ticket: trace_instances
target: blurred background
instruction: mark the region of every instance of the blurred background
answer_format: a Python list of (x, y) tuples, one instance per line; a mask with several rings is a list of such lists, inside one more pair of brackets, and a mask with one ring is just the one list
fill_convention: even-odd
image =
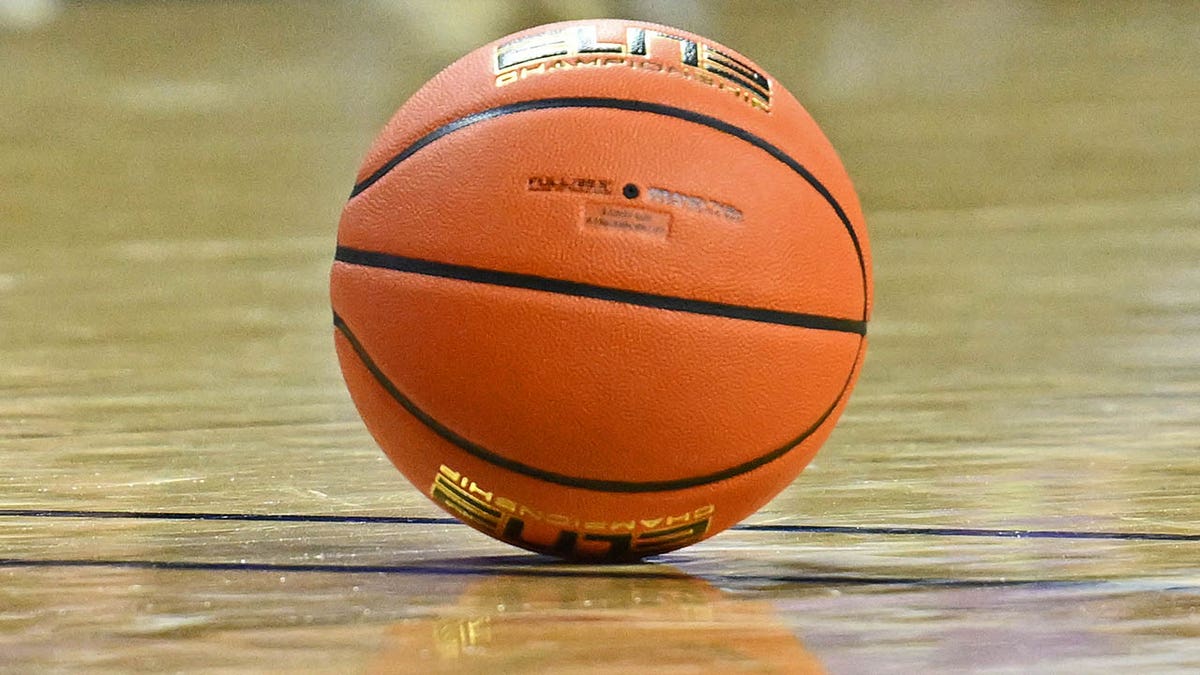
[[(1196, 3), (644, 1), (514, 2), (479, 0), (329, 2), (0, 0), (0, 507), (9, 510), (398, 515), (433, 518), (441, 515), (387, 463), (357, 419), (334, 359), (326, 285), (337, 222), (367, 145), (398, 106), (434, 73), (475, 47), (522, 28), (557, 20), (612, 15), (661, 22), (713, 38), (752, 57), (807, 106), (841, 154), (864, 205), (874, 256), (877, 294), (867, 362), (847, 413), (812, 467), (750, 523), (860, 527), (969, 527), (1195, 535), (1200, 502), (1200, 12)], [(771, 610), (829, 668), (855, 670), (1129, 666), (1173, 668), (1196, 664), (1196, 543), (1050, 542), (779, 535), (733, 531), (664, 561)], [(330, 663), (355, 640), (280, 633), (304, 616), (338, 627), (414, 618), (411, 605), (451, 621), (436, 630), (469, 630), (472, 612), (442, 605), (446, 589), (425, 579), (313, 580), (289, 595), (276, 581), (209, 573), (87, 572), (51, 567), (3, 577), (0, 645), (30, 664), (68, 664), (135, 635), (190, 644), (163, 668), (209, 657), (223, 630), (267, 630), (240, 643), (248, 658), (281, 657), (264, 644), (291, 644), (296, 664)], [(398, 563), (508, 555), (508, 548), (450, 525), (397, 531), (322, 525), (51, 520), (4, 520), (0, 555), (23, 560), (221, 561), (225, 564)], [(995, 578), (1117, 580), (1124, 584), (1066, 591), (914, 585), (898, 591), (828, 588), (829, 575), (918, 580)], [(638, 616), (631, 598), (608, 605), (661, 625), (676, 600), (653, 577), (636, 582), (631, 597), (664, 597), (662, 612)], [(592, 619), (605, 591), (532, 604)], [(687, 619), (745, 621), (744, 606), (723, 596)], [(300, 645), (311, 638), (326, 656), (307, 663)], [(480, 605), (504, 600), (485, 583)]]
[[(249, 498), (216, 490), (204, 499), (256, 503), (310, 482), (339, 487), (278, 460), (311, 442), (327, 462), (378, 460), (343, 391), (331, 351), (325, 285), (337, 218), (367, 145), (395, 109), (429, 76), (475, 46), (539, 22), (591, 16), (631, 16), (681, 26), (750, 54), (807, 105), (842, 155), (866, 209), (875, 257), (878, 297), (869, 360), (846, 419), (811, 473), (833, 469), (832, 490), (797, 512), (860, 521), (877, 517), (829, 499), (864, 479), (890, 485), (916, 471), (904, 498), (979, 501), (974, 521), (1009, 521), (990, 509), (997, 500), (1047, 513), (1023, 493), (1078, 476), (1081, 460), (1101, 472), (1098, 484), (1124, 480), (1130, 465), (1159, 470), (1184, 438), (1193, 449), (1200, 345), (1198, 339), (1200, 174), (1198, 14), (1190, 3), (837, 3), (637, 1), (537, 2), (65, 2), (5, 0), (0, 11), (0, 237), (0, 296), (5, 435), (37, 439), (72, 434), (71, 453), (88, 444), (79, 433), (226, 426), (236, 435), (265, 422), (314, 424), (337, 438), (267, 433), (271, 484)], [(1097, 487), (1084, 501), (1063, 507), (1064, 514), (1110, 518), (1115, 510), (1146, 510), (1108, 504), (1112, 489)], [(993, 458), (983, 483), (938, 468), (980, 451)], [(214, 469), (212, 445), (158, 468), (169, 473), (195, 463)], [(383, 465), (365, 482), (382, 496), (404, 488)], [(49, 471), (42, 457), (22, 452), (27, 476)], [(105, 500), (142, 503), (136, 491), (101, 491)], [(889, 521), (924, 517), (903, 506), (877, 515)], [(41, 482), (16, 476), (14, 490), (26, 495)], [(177, 485), (161, 496), (175, 503), (191, 494)], [(99, 436), (97, 452), (111, 452), (110, 438)]]

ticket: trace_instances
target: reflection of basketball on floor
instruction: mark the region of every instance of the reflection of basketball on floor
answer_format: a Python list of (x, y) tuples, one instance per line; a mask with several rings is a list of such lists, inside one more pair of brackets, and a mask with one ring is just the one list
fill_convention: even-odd
[(756, 64), (727, 48), (682, 30), (606, 19), (532, 28), (478, 49), (441, 72), (403, 106), (370, 149), (341, 220), (331, 283), (338, 353), (350, 392), (368, 428), (395, 464), (442, 507), (482, 532), (530, 549), (571, 558), (608, 560), (636, 558), (685, 546), (723, 530), (753, 512), (796, 477), (831, 431), (854, 385), (865, 348), (872, 287), (867, 238), (854, 190), (832, 147), (800, 104)]
[(820, 664), (781, 621), (770, 602), (729, 597), (700, 579), (680, 575), (678, 579), (622, 577), (618, 574), (601, 578), (496, 576), (474, 583), (460, 596), (456, 606), (440, 608), (438, 617), (413, 619), (388, 626), (378, 658), (367, 668), (370, 673), (411, 672), (514, 672), (528, 673), (643, 672), (707, 672), (824, 673)]

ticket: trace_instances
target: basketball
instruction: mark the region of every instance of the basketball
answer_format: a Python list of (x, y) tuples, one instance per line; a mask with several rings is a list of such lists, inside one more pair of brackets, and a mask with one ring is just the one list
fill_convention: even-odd
[(747, 518), (797, 478), (835, 427), (862, 366), (873, 297), (868, 237), (854, 188), (830, 142), (798, 101), (751, 59), (713, 41), (675, 28), (624, 20), (587, 20), (545, 25), (513, 34), (471, 52), (435, 76), (400, 108), (368, 151), (340, 220), (330, 286), (336, 349), (348, 390), (370, 433), (397, 468), (436, 504), (479, 531), (527, 550), (583, 561), (629, 561), (695, 544)]

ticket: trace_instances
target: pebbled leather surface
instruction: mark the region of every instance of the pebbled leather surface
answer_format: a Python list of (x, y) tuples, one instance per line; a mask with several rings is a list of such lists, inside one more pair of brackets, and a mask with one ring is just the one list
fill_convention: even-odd
[[(871, 294), (869, 246), (857, 199), (834, 150), (802, 107), (776, 82), (771, 112), (755, 109), (727, 91), (687, 78), (619, 64), (535, 75), (502, 87), (494, 86), (494, 46), (488, 44), (447, 68), (405, 103), (370, 150), (356, 181), (377, 174), (345, 207), (337, 243), (354, 249), (690, 299), (856, 320), (867, 319)], [(727, 471), (793, 443), (799, 445), (758, 470), (693, 488), (633, 496), (555, 486), (489, 464), (439, 437), (390, 398), (340, 334), (337, 341), (347, 383), (368, 427), (392, 460), (423, 491), (444, 460), (483, 475), (519, 497), (600, 520), (649, 511), (658, 503), (681, 509), (718, 503), (714, 533), (753, 511), (799, 474), (835, 424), (860, 366), (866, 339), (858, 334), (687, 313), (337, 262), (331, 278), (332, 305), (386, 378), (427, 416), (490, 452), (545, 472), (601, 481), (668, 481)], [(573, 107), (527, 110), (445, 127), (467, 116), (516, 102), (559, 97), (622, 99), (672, 106), (721, 120), (713, 125), (643, 110)], [(631, 22), (590, 20), (557, 26), (597, 25), (601, 41), (619, 39)], [(439, 127), (442, 131), (394, 164), (394, 158)], [(762, 147), (768, 144), (802, 166), (800, 171)], [(828, 194), (815, 189), (802, 173), (809, 171)]]

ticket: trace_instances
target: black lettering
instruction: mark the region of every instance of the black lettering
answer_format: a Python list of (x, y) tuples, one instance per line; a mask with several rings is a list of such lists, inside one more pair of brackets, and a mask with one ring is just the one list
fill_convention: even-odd
[(699, 62), (698, 59), (698, 48), (695, 42), (688, 40), (681, 40), (681, 60), (683, 64), (691, 66), (697, 66)]
[(555, 56), (565, 55), (569, 53), (570, 46), (568, 41), (570, 37), (566, 31), (556, 31), (552, 32), (541, 33), (511, 41), (497, 47), (496, 52), (496, 67), (498, 73), (522, 64)]
[(561, 557), (568, 556), (574, 549), (579, 536), (577, 532), (561, 529), (553, 545), (547, 546), (524, 539), (523, 534), (525, 522), (517, 518), (509, 518), (505, 525), (501, 538), (516, 545)]
[(631, 550), (632, 536), (628, 534), (613, 534), (609, 535), (601, 534), (584, 534), (584, 541), (603, 541), (609, 543), (609, 549), (603, 557), (605, 560), (614, 561), (627, 559)]
[(624, 53), (624, 45), (613, 43), (597, 43), (597, 32), (595, 27), (580, 27), (576, 29), (577, 53)]
[(647, 555), (679, 548), (690, 543), (700, 540), (709, 528), (710, 521), (707, 519), (676, 527), (645, 532), (639, 535), (633, 549), (640, 555)]
[(649, 31), (650, 40), (647, 39), (647, 31), (640, 29), (630, 32), (627, 38), (630, 54), (644, 56), (648, 54), (650, 41), (657, 37), (679, 43), (680, 55), (680, 60), (682, 64), (695, 67), (699, 65), (699, 47), (696, 42), (683, 37), (658, 31)]
[(508, 42), (496, 48), (495, 66), (498, 73), (524, 64), (557, 56), (597, 53), (624, 53), (624, 46), (617, 43), (598, 43), (596, 26), (581, 26), (573, 28), (537, 34)]
[(770, 82), (766, 77), (744, 62), (732, 56), (709, 46), (704, 45), (704, 69), (720, 76), (744, 88), (765, 102), (770, 100)]
[(629, 53), (632, 55), (646, 56), (647, 52), (645, 33), (645, 29), (635, 28), (630, 28), (627, 34), (627, 41), (629, 49)]

